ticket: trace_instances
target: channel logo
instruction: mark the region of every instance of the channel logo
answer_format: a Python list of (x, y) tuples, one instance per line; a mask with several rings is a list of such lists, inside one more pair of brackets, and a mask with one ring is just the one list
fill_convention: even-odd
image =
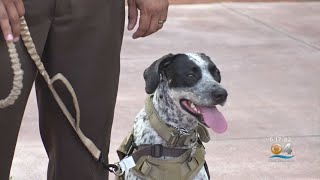
[(283, 159), (290, 159), (294, 157), (295, 156), (290, 154), (292, 154), (292, 147), (291, 143), (286, 144), (283, 148), (281, 145), (282, 144), (274, 143), (276, 144), (272, 144), (271, 149), (271, 151), (273, 155), (269, 157), (271, 158), (269, 159), (274, 159), (278, 158)]

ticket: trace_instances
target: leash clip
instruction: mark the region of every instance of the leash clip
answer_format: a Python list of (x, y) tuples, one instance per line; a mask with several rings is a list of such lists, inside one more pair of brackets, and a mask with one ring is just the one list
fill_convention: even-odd
[(116, 168), (112, 168), (111, 171), (113, 173), (117, 176), (122, 176), (123, 175), (125, 171), (123, 171), (119, 163), (117, 163), (115, 164)]

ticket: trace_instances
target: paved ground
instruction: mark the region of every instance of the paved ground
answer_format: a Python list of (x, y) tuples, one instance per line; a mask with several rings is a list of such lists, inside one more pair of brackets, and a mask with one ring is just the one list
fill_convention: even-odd
[[(169, 52), (204, 52), (211, 56), (221, 69), (223, 78), (222, 83), (228, 89), (230, 94), (228, 103), (220, 109), (226, 117), (229, 123), (229, 130), (224, 134), (220, 135), (212, 134), (213, 140), (207, 144), (207, 158), (213, 179), (320, 179), (320, 85), (319, 81), (320, 71), (320, 3), (312, 2), (308, 3), (236, 3), (172, 6), (170, 10), (170, 16), (164, 30), (149, 38), (134, 41), (130, 37), (131, 33), (126, 31), (122, 54), (122, 71), (113, 132), (110, 158), (112, 163), (117, 161), (115, 150), (121, 141), (132, 126), (133, 119), (142, 106), (145, 95), (142, 72), (152, 61)], [(26, 112), (21, 130), (11, 173), (16, 180), (45, 180), (47, 159), (39, 137), (35, 99), (32, 93)], [(286, 145), (284, 137), (289, 137), (293, 147), (294, 158), (286, 162), (270, 162), (270, 147), (274, 142), (270, 141), (270, 137), (281, 136), (280, 144)]]
[(190, 4), (207, 3), (213, 3), (230, 2), (301, 2), (306, 1), (310, 2), (311, 1), (316, 1), (314, 0), (170, 0), (168, 1), (172, 4)]

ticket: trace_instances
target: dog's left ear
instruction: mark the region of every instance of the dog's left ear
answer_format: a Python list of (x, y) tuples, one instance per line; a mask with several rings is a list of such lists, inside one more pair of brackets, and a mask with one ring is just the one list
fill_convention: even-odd
[(171, 54), (166, 55), (152, 63), (149, 67), (145, 70), (143, 75), (145, 80), (146, 85), (145, 88), (146, 93), (151, 94), (156, 90), (160, 82), (160, 75), (164, 66), (167, 64), (172, 60), (173, 60), (174, 55), (170, 53)]

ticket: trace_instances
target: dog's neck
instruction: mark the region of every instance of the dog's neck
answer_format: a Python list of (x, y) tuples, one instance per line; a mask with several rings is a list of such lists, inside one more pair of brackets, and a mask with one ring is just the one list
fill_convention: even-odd
[(198, 122), (195, 117), (189, 114), (182, 109), (179, 103), (180, 102), (175, 102), (169, 95), (169, 89), (164, 83), (160, 83), (157, 89), (154, 94), (153, 101), (154, 107), (162, 121), (163, 121), (168, 125), (176, 128), (180, 130), (184, 130), (189, 131), (195, 128), (198, 124)]

